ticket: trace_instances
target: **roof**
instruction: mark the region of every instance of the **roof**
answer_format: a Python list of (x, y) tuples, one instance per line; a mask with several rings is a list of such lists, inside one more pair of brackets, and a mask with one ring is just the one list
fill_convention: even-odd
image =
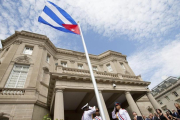
[[(9, 42), (7, 41), (11, 41), (14, 37), (19, 36), (25, 36), (39, 39), (43, 40), (54, 49), (54, 51), (61, 53), (69, 54), (71, 55), (75, 55), (83, 57), (85, 57), (85, 54), (82, 52), (75, 51), (66, 49), (59, 48), (55, 47), (55, 46), (47, 36), (39, 34), (26, 31), (15, 31), (15, 33), (4, 40), (1, 40), (2, 46), (2, 47), (7, 46), (5, 45)], [(107, 56), (112, 55), (120, 56), (126, 59), (127, 56), (120, 53), (121, 52), (117, 52), (110, 50), (107, 51), (102, 53), (98, 55), (95, 55), (89, 54), (89, 57), (95, 59), (101, 59)]]
[(169, 77), (157, 85), (153, 88), (152, 89), (151, 91), (153, 92), (151, 92), (153, 96), (154, 96), (160, 93), (164, 90), (168, 88), (172, 85), (175, 84), (179, 79), (180, 81), (180, 79), (177, 78), (177, 77), (173, 77), (171, 76)]

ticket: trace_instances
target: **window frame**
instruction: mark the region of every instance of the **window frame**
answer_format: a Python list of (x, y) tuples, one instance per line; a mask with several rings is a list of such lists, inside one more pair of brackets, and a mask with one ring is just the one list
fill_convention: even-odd
[[(77, 67), (78, 65), (78, 69), (84, 69), (83, 64), (78, 63)], [(79, 66), (80, 65), (83, 67), (79, 68)]]
[(126, 67), (123, 65), (125, 64), (120, 62), (121, 68), (124, 70), (126, 70)]
[[(114, 70), (112, 69), (110, 62), (109, 64), (106, 64), (107, 70), (108, 70), (108, 72), (112, 72)], [(109, 65), (110, 69), (108, 68)], [(110, 69), (111, 69), (111, 70)]]
[(51, 57), (48, 53), (46, 57), (46, 62), (49, 63), (50, 63), (50, 57)]
[[(30, 65), (15, 64), (14, 63), (13, 69), (12, 69), (7, 81), (4, 87), (7, 88), (24, 88), (24, 86), (26, 82), (29, 70), (30, 66)], [(11, 79), (14, 74), (15, 76), (14, 72), (19, 72), (18, 78), (16, 79), (14, 87), (8, 87), (10, 82), (11, 82), (12, 79)], [(18, 83), (19, 82), (23, 82), (22, 81), (20, 81), (20, 76), (23, 74), (21, 73), (26, 73), (26, 76), (24, 78), (24, 82), (23, 80), (24, 84), (23, 83), (22, 87), (17, 87)], [(18, 66), (22, 66), (20, 70), (17, 69), (16, 71), (16, 67)], [(24, 67), (28, 67), (28, 70), (24, 70), (23, 71)]]
[(160, 100), (158, 100), (158, 103), (161, 105), (163, 105), (163, 102)]
[[(23, 54), (28, 55), (32, 55), (34, 48), (34, 46), (27, 46), (27, 45), (24, 47)], [(29, 52), (30, 51), (32, 47), (32, 50), (30, 54), (28, 53), (26, 53), (26, 51), (27, 49), (25, 48), (29, 48)]]
[(176, 91), (173, 91), (172, 94), (176, 97), (180, 96), (179, 95)]
[[(67, 67), (67, 62), (65, 61), (61, 61), (61, 66), (65, 67)], [(66, 65), (64, 65), (66, 66), (62, 65), (62, 63), (66, 63)]]
[(166, 100), (170, 101), (170, 98), (167, 96), (165, 96)]
[[(98, 67), (96, 66), (92, 66), (94, 71), (98, 71)], [(95, 69), (94, 70), (94, 68), (95, 68)]]

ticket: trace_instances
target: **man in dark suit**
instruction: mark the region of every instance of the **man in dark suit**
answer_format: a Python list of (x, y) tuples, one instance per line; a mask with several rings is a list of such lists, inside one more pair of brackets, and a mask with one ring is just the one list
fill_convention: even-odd
[(137, 116), (137, 113), (135, 112), (133, 112), (133, 116), (136, 117), (136, 120), (143, 120), (142, 116)]
[(151, 113), (149, 115), (150, 120), (161, 120), (159, 118), (155, 116)]
[(172, 115), (177, 118), (180, 118), (179, 114), (174, 110), (172, 110)]

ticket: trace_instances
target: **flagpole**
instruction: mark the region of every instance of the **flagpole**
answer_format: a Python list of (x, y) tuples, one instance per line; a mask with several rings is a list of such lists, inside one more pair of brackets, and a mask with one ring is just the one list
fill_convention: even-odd
[(100, 110), (101, 116), (103, 120), (106, 120), (105, 117), (104, 111), (102, 105), (99, 94), (97, 86), (94, 75), (91, 64), (88, 53), (84, 39), (81, 29), (80, 24), (78, 21), (78, 25), (80, 32), (80, 37), (81, 35), (83, 45), (85, 52), (86, 57), (88, 64), (91, 76), (91, 77), (93, 84), (96, 97), (98, 105)]

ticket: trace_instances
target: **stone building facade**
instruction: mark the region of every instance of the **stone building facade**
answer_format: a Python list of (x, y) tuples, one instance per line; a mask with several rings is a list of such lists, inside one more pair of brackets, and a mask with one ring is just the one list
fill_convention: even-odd
[(179, 79), (175, 77), (169, 76), (171, 77), (169, 77), (157, 85), (152, 89), (152, 92), (151, 92), (154, 97), (160, 105), (162, 110), (166, 111), (167, 109), (172, 110), (172, 109), (176, 110), (175, 105), (174, 107), (174, 103), (180, 103), (180, 77)]
[[(95, 97), (88, 67), (84, 53), (65, 49), (57, 48), (51, 42), (48, 37), (38, 34), (25, 31), (20, 32), (16, 31), (13, 35), (1, 41), (2, 45), (2, 49), (0, 51), (0, 118), (6, 120), (42, 120), (44, 115), (49, 114), (52, 119), (65, 120), (80, 120), (82, 115), (81, 107), (88, 102), (90, 106), (97, 105)], [(141, 76), (136, 76), (128, 64), (126, 56), (120, 53), (109, 50), (99, 55), (89, 55), (90, 57), (102, 104), (105, 111), (106, 120), (110, 120), (114, 102), (117, 101), (122, 103), (122, 107), (127, 109), (131, 117), (134, 110), (139, 115), (143, 114), (148, 115), (149, 112), (153, 112), (154, 108), (159, 108), (159, 105), (151, 94), (148, 88), (150, 82), (146, 82), (141, 79)], [(116, 87), (112, 86), (116, 83)]]

